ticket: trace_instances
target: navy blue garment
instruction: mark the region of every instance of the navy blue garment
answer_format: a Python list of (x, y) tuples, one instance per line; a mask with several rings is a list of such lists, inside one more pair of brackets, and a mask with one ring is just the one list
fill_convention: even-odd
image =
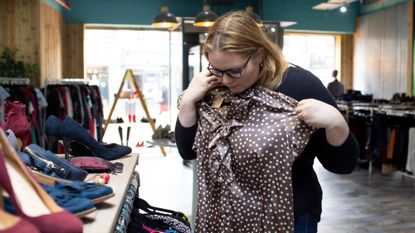
[[(313, 168), (314, 159), (317, 157), (324, 168), (331, 172), (339, 174), (348, 174), (352, 172), (356, 166), (359, 153), (359, 146), (354, 136), (350, 133), (343, 145), (336, 147), (329, 144), (326, 139), (325, 129), (318, 129), (312, 136), (304, 151), (294, 163), (292, 170), (293, 191), (294, 199), (294, 214), (295, 218), (306, 213), (311, 213), (319, 219), (321, 214), (322, 190), (316, 174)], [(338, 108), (334, 99), (319, 79), (310, 72), (295, 66), (287, 69), (281, 84), (276, 90), (299, 101), (310, 98), (319, 100)], [(176, 143), (180, 154), (182, 158), (187, 160), (196, 158), (196, 154), (192, 149), (193, 144), (197, 128), (197, 124), (191, 127), (183, 127), (177, 119), (175, 132)]]
[(295, 220), (295, 227), (294, 232), (297, 233), (317, 233), (317, 227), (319, 219), (315, 216), (311, 214), (306, 214), (308, 213), (298, 216)]

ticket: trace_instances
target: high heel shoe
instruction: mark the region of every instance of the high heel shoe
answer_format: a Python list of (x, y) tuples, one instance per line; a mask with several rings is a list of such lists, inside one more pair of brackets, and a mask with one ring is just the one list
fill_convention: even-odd
[(1, 146), (0, 151), (0, 185), (6, 190), (13, 205), (18, 215), (35, 226), (43, 233), (53, 233), (57, 232), (64, 233), (78, 233), (82, 232), (82, 222), (76, 217), (58, 206), (53, 200), (40, 186), (34, 179), (18, 157), (15, 151), (7, 141), (4, 131), (0, 129), (0, 142)]
[(17, 233), (15, 232), (22, 233), (40, 233), (38, 229), (33, 225), (27, 221), (23, 220), (23, 219), (10, 214), (0, 209), (0, 233)]
[(65, 153), (65, 157), (69, 160), (69, 155), (71, 151), (71, 145), (80, 144), (87, 149), (94, 156), (103, 158), (107, 160), (114, 160), (131, 153), (131, 148), (127, 146), (124, 146), (113, 143), (109, 144), (101, 144), (94, 139), (81, 125), (70, 117), (66, 117), (62, 123), (56, 116), (50, 115), (45, 123), (45, 133), (57, 137), (61, 137), (64, 141)]

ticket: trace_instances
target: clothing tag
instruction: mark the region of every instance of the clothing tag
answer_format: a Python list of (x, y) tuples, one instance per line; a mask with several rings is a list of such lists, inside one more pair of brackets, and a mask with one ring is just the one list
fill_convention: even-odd
[(220, 108), (225, 98), (224, 96), (217, 96), (213, 102), (212, 104), (212, 108)]

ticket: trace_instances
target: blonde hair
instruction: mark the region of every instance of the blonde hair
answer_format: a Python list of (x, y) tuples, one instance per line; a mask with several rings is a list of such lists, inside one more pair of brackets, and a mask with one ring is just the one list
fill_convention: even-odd
[(239, 54), (244, 56), (248, 56), (255, 53), (259, 48), (263, 48), (264, 52), (264, 59), (260, 71), (258, 83), (263, 86), (269, 89), (275, 89), (281, 82), (283, 73), (288, 66), (288, 63), (284, 57), (279, 47), (270, 41), (262, 30), (258, 27), (256, 23), (249, 14), (243, 11), (237, 11), (228, 13), (218, 18), (214, 24), (210, 29), (203, 49), (206, 57), (208, 58), (208, 54), (216, 50)]

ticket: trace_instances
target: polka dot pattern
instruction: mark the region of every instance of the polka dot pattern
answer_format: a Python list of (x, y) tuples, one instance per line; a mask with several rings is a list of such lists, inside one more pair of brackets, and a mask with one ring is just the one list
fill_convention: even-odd
[[(260, 87), (253, 87), (242, 93), (233, 95), (226, 89), (216, 89), (208, 94), (198, 105), (198, 128), (193, 148), (197, 153), (197, 173), (198, 197), (195, 232), (274, 232), (293, 232), (293, 204), (291, 170), (292, 164), (305, 147), (312, 133), (313, 129), (298, 119), (294, 111), (297, 101), (282, 94)], [(212, 103), (217, 96), (223, 96), (224, 100), (220, 108), (212, 108)]]

